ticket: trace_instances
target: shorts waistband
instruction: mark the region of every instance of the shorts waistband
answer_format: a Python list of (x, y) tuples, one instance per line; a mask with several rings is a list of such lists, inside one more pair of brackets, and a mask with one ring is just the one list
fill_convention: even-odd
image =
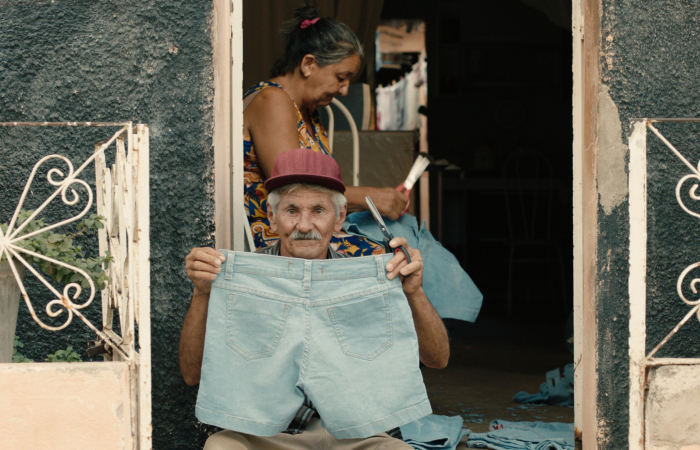
[(386, 278), (386, 265), (393, 256), (392, 254), (385, 254), (352, 258), (313, 260), (226, 250), (219, 250), (227, 257), (223, 265), (225, 281), (231, 279), (234, 272), (312, 281), (353, 279), (375, 277), (382, 283)]

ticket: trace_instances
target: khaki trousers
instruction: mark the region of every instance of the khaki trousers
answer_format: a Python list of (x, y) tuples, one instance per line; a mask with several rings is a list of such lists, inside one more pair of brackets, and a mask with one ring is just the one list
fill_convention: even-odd
[(322, 427), (320, 418), (313, 418), (305, 431), (300, 434), (294, 435), (282, 433), (269, 437), (263, 437), (239, 433), (228, 430), (221, 431), (211, 436), (206, 442), (204, 450), (329, 450), (413, 450), (410, 446), (401, 440), (389, 437), (385, 432), (368, 438), (360, 439), (348, 439), (338, 440), (331, 435)]

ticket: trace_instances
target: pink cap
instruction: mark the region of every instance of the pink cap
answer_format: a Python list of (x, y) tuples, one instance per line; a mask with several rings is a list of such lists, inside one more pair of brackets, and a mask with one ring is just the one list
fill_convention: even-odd
[(319, 185), (345, 193), (345, 186), (342, 181), (339, 166), (332, 156), (306, 148), (300, 148), (283, 152), (275, 158), (272, 175), (265, 181), (264, 186), (269, 192), (282, 185), (297, 183), (306, 183)]

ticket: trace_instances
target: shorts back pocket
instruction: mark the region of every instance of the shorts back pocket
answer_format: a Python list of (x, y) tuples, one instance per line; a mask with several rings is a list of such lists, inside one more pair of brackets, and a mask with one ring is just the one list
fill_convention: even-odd
[(374, 360), (392, 345), (392, 332), (388, 292), (359, 302), (326, 308), (337, 338), (344, 354), (361, 359)]
[(275, 352), (284, 328), (290, 305), (243, 294), (229, 294), (227, 304), (227, 345), (247, 360), (256, 359), (271, 356)]

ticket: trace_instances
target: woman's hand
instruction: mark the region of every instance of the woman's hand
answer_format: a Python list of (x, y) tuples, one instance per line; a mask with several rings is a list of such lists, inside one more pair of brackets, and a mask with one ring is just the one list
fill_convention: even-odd
[(369, 195), (381, 215), (391, 220), (397, 220), (405, 209), (409, 199), (404, 193), (399, 192), (392, 188), (373, 188)]

